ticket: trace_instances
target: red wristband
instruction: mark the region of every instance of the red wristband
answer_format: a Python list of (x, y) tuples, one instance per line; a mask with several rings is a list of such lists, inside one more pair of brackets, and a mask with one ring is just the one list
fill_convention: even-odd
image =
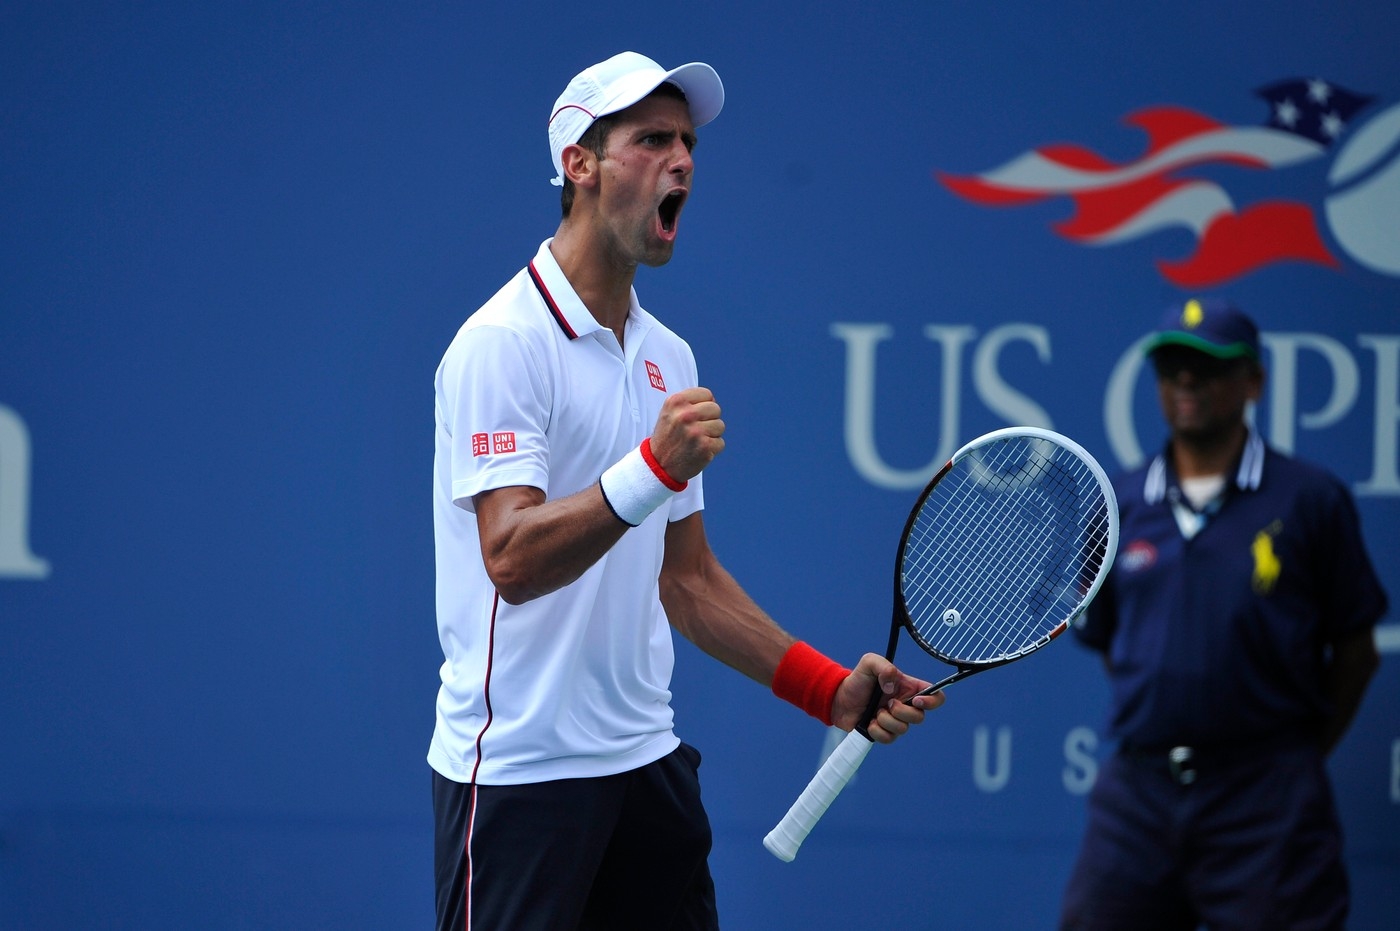
[(678, 492), (684, 490), (689, 483), (676, 480), (667, 472), (654, 455), (651, 448), (650, 437), (646, 437), (641, 443), (640, 450), (643, 459), (659, 481), (672, 492)]
[(830, 659), (803, 642), (799, 641), (793, 644), (783, 656), (773, 678), (772, 690), (775, 695), (793, 704), (828, 725), (833, 724), (831, 711), (835, 695), (840, 685), (850, 674), (850, 670)]

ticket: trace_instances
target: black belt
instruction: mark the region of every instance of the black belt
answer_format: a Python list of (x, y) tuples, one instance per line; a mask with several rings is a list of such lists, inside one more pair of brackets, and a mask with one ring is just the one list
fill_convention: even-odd
[(1306, 738), (1293, 735), (1282, 735), (1260, 740), (1246, 741), (1228, 746), (1200, 747), (1187, 745), (1143, 747), (1123, 745), (1119, 752), (1130, 759), (1164, 767), (1171, 778), (1179, 785), (1188, 786), (1196, 782), (1202, 770), (1213, 771), (1248, 761), (1256, 760), (1261, 756), (1281, 749), (1306, 745)]

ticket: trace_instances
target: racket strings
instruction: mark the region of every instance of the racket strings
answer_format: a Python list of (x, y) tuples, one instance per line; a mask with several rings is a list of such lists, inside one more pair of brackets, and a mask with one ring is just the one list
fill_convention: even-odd
[[(928, 609), (919, 630), (930, 641), (940, 640), (939, 651), (963, 658), (994, 657), (1015, 651), (1017, 645), (1034, 640), (1035, 627), (1044, 613), (1036, 587), (1036, 568), (1045, 556), (1045, 541), (1034, 537), (1024, 538), (1006, 533), (1001, 526), (989, 523), (973, 527), (965, 514), (952, 524), (954, 530), (964, 532), (966, 545), (981, 555), (976, 571), (968, 571), (960, 565), (966, 554), (948, 545), (931, 557), (926, 577), (910, 577), (909, 584)], [(959, 597), (946, 599), (946, 606), (935, 620), (931, 615), (944, 591), (936, 582), (951, 577), (952, 572), (960, 574), (963, 585)], [(940, 631), (935, 624), (942, 623), (946, 630)], [(941, 534), (934, 539), (946, 540)]]
[(1019, 437), (997, 442), (957, 462), (930, 492), (912, 522), (901, 562), (901, 589), (915, 635), (933, 653), (963, 663), (996, 662), (1040, 646), (1077, 611), (1090, 584), (1103, 567), (1108, 535), (1107, 504), (1094, 471), (1074, 454), (1046, 440)]

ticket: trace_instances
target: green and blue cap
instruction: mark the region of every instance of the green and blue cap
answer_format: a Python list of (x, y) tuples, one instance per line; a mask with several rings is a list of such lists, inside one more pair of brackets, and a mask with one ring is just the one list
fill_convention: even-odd
[(1192, 298), (1167, 308), (1159, 330), (1147, 341), (1144, 352), (1149, 355), (1166, 346), (1181, 346), (1198, 351), (1219, 359), (1259, 358), (1259, 333), (1256, 324), (1234, 305), (1220, 298)]

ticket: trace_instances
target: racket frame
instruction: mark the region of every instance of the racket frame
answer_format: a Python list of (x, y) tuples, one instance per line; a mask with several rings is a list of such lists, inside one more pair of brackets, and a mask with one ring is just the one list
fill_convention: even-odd
[[(1115, 558), (1119, 536), (1118, 506), (1115, 491), (1106, 473), (1097, 461), (1084, 447), (1068, 437), (1045, 428), (1026, 426), (1014, 426), (991, 431), (974, 439), (958, 449), (925, 486), (908, 515), (898, 545), (894, 567), (893, 590), (895, 594), (890, 636), (885, 654), (886, 659), (893, 661), (901, 630), (905, 630), (926, 653), (953, 667), (958, 671), (908, 698), (933, 694), (975, 673), (1007, 664), (1039, 649), (1056, 638), (1081, 616), (1100, 589)], [(1008, 439), (1025, 437), (1039, 439), (1068, 450), (1078, 457), (1091, 472), (1105, 498), (1108, 530), (1101, 567), (1071, 613), (1061, 620), (1057, 626), (1018, 651), (982, 661), (970, 661), (953, 658), (931, 646), (915, 626), (905, 599), (903, 582), (905, 553), (915, 525), (925, 503), (938, 485), (957, 463), (980, 449)], [(869, 738), (866, 729), (877, 713), (880, 697), (878, 692), (857, 730)]]
[[(962, 446), (930, 480), (912, 508), (901, 536), (895, 562), (894, 603), (890, 636), (885, 656), (892, 661), (898, 645), (900, 629), (908, 630), (920, 647), (937, 659), (956, 668), (956, 672), (904, 701), (923, 695), (933, 694), (953, 683), (981, 671), (1006, 664), (1023, 657), (1054, 640), (1080, 616), (1099, 591), (1116, 556), (1119, 528), (1117, 497), (1110, 482), (1096, 459), (1077, 443), (1053, 431), (1036, 427), (1008, 427), (985, 434)], [(1107, 530), (1103, 554), (1092, 580), (1080, 596), (1074, 609), (1053, 629), (1017, 651), (981, 661), (956, 660), (933, 648), (914, 626), (905, 601), (903, 585), (903, 562), (910, 535), (926, 500), (955, 464), (980, 448), (1013, 437), (1028, 437), (1044, 440), (1069, 450), (1089, 468), (1103, 495)], [(784, 817), (763, 840), (765, 848), (785, 863), (794, 859), (801, 844), (845, 785), (850, 781), (874, 743), (867, 732), (884, 696), (876, 687), (862, 719), (821, 766)]]

